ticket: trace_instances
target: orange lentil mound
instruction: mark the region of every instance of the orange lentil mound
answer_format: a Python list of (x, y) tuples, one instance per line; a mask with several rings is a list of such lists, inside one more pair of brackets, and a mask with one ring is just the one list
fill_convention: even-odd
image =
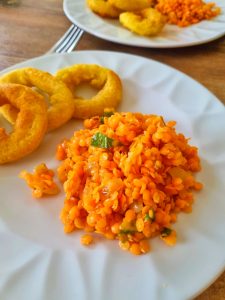
[(86, 234), (82, 236), (81, 239), (81, 244), (87, 246), (88, 246), (93, 243), (93, 238), (90, 234)]
[(47, 166), (43, 163), (42, 163), (35, 168), (33, 174), (28, 172), (24, 169), (19, 175), (19, 177), (25, 180), (28, 185), (28, 186), (32, 188), (32, 196), (35, 198), (40, 198), (44, 196), (45, 195), (54, 195), (58, 194), (60, 190), (56, 184), (53, 180), (54, 175), (54, 171), (47, 168)]
[(157, 10), (159, 10), (162, 14), (166, 15), (168, 19), (167, 22), (171, 24), (175, 24), (181, 27), (188, 26), (199, 22), (203, 20), (208, 20), (220, 14), (221, 13), (221, 9), (215, 6), (214, 2), (206, 3), (201, 0), (158, 0), (158, 4), (156, 6)]
[[(116, 113), (106, 118), (95, 117), (84, 121), (85, 129), (76, 131), (70, 140), (64, 140), (57, 148), (57, 157), (61, 162), (58, 172), (59, 177), (63, 183), (66, 197), (60, 215), (66, 234), (77, 229), (82, 229), (87, 232), (96, 232), (109, 239), (119, 239), (119, 245), (123, 250), (127, 250), (136, 255), (146, 253), (150, 251), (149, 239), (158, 235), (169, 245), (174, 245), (176, 241), (176, 233), (171, 227), (172, 223), (176, 222), (176, 217), (179, 212), (191, 212), (194, 199), (192, 191), (202, 189), (202, 184), (195, 181), (193, 174), (201, 169), (197, 148), (189, 145), (188, 140), (183, 134), (176, 133), (175, 126), (176, 122), (172, 121), (165, 123), (161, 116), (148, 115), (127, 112), (129, 113)], [(96, 136), (104, 137), (109, 143), (96, 145)]]

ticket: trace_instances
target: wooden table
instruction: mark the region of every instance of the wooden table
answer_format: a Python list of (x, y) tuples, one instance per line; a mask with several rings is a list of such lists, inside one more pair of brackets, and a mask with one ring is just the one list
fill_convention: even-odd
[[(39, 56), (48, 51), (54, 43), (55, 43), (71, 24), (64, 15), (62, 7), (62, 0), (47, 0), (43, 1), (31, 0), (20, 0), (20, 5), (16, 7), (0, 6), (0, 70), (33, 57)], [(219, 98), (225, 105), (225, 36), (208, 44), (192, 47), (180, 49), (147, 49), (135, 47), (129, 47), (108, 42), (97, 38), (85, 33), (78, 45), (77, 50), (88, 50), (95, 49), (119, 51), (129, 53), (136, 54), (165, 63), (185, 73), (201, 83)], [(225, 300), (225, 271), (214, 284), (213, 284), (195, 300)]]

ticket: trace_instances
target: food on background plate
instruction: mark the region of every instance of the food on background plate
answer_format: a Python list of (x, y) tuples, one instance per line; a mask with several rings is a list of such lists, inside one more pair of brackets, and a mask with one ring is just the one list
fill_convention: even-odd
[[(102, 115), (106, 107), (111, 107), (116, 108), (120, 102), (122, 98), (122, 85), (121, 81), (119, 77), (116, 73), (109, 69), (93, 64), (77, 64), (72, 66), (61, 69), (56, 73), (56, 78), (64, 82), (74, 94), (74, 100), (75, 108), (74, 112), (73, 117), (85, 119), (86, 118), (98, 115)], [(80, 98), (76, 95), (76, 87), (83, 83), (88, 83), (92, 87), (98, 90), (97, 94), (90, 99), (86, 99)]]
[(61, 212), (60, 217), (64, 225), (64, 232), (69, 233), (80, 228), (87, 232), (95, 232), (109, 239), (117, 239), (121, 248), (137, 255), (150, 251), (149, 239), (153, 237), (158, 236), (169, 245), (174, 245), (176, 241), (176, 233), (172, 226), (176, 219), (179, 212), (191, 212), (194, 199), (193, 190), (200, 190), (203, 185), (194, 179), (194, 173), (201, 169), (197, 148), (188, 144), (189, 139), (185, 138), (183, 134), (177, 133), (174, 127), (176, 123), (172, 121), (166, 123), (161, 116), (149, 115), (138, 113), (117, 113), (107, 111), (104, 117), (94, 117), (84, 121), (85, 129), (74, 132), (73, 136), (59, 144), (57, 150), (57, 158), (62, 161), (58, 169), (58, 176), (63, 183), (65, 194), (64, 206)]
[(200, 0), (159, 0), (155, 8), (167, 17), (167, 22), (170, 24), (174, 24), (183, 27), (191, 25), (199, 22), (203, 20), (209, 20), (221, 13), (221, 9), (218, 7), (217, 8), (214, 2), (206, 3), (204, 1)]
[[(118, 13), (114, 15), (114, 18), (118, 18), (122, 26), (136, 34), (146, 36), (153, 36), (159, 34), (167, 23), (176, 25), (182, 27), (189, 26), (205, 20), (209, 20), (215, 17), (221, 13), (221, 9), (213, 2), (207, 3), (201, 0), (134, 0), (130, 1), (114, 0), (103, 1), (99, 0), (99, 2), (103, 2), (104, 6), (111, 5), (110, 7), (115, 7), (115, 9), (119, 9)], [(106, 14), (101, 14), (97, 9), (93, 9), (93, 5), (90, 5), (90, 2), (94, 2), (97, 4), (98, 0), (88, 0), (87, 4), (93, 12), (103, 17), (111, 17)]]
[(109, 1), (101, 0), (87, 0), (87, 3), (91, 10), (97, 14), (104, 18), (118, 18), (120, 13), (121, 13), (121, 10), (118, 9), (110, 4)]
[(48, 168), (45, 163), (43, 163), (34, 168), (34, 173), (30, 173), (25, 170), (21, 171), (19, 175), (19, 177), (25, 180), (28, 185), (32, 190), (32, 196), (35, 198), (40, 198), (47, 195), (54, 195), (58, 194), (60, 190), (56, 183), (55, 183), (53, 179), (54, 175), (54, 171)]
[(0, 164), (3, 164), (15, 161), (33, 152), (40, 144), (46, 132), (48, 123), (47, 112), (47, 107), (42, 97), (38, 93), (27, 87), (17, 84), (0, 84), (0, 105), (11, 104), (19, 111), (12, 133), (7, 133), (4, 128), (0, 128)]
[(136, 11), (141, 10), (147, 8), (148, 8), (153, 4), (154, 0), (108, 0), (109, 3), (113, 6), (121, 10), (122, 11)]
[(120, 14), (119, 19), (120, 23), (131, 31), (140, 35), (147, 36), (151, 36), (156, 35), (160, 32), (161, 32), (166, 23), (166, 19), (161, 13), (156, 10), (152, 8), (148, 8), (135, 12), (125, 12)]
[(55, 77), (48, 73), (34, 68), (20, 68), (12, 71), (0, 77), (0, 83), (16, 83), (24, 85), (30, 87), (35, 87), (41, 91), (49, 96), (50, 105), (48, 109), (48, 132), (61, 126), (71, 119), (74, 109), (74, 104), (73, 97), (71, 92), (64, 83), (56, 79)]

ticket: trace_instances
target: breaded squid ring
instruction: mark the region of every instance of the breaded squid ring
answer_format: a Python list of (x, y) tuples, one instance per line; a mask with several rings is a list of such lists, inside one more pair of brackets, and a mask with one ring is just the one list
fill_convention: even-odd
[(124, 11), (135, 11), (143, 9), (148, 8), (152, 5), (154, 0), (108, 0), (110, 4), (116, 8), (121, 10)]
[(16, 84), (0, 84), (0, 105), (8, 104), (9, 103), (16, 107), (19, 111), (13, 130), (10, 134), (6, 133), (4, 128), (0, 128), (0, 164), (4, 164), (10, 162), (15, 161), (33, 152), (40, 144), (47, 129), (48, 122), (47, 115), (47, 106), (42, 96), (41, 96), (30, 88)]
[[(31, 87), (35, 87), (42, 92), (49, 96), (49, 101), (50, 105), (48, 109), (48, 132), (59, 127), (71, 119), (74, 111), (74, 104), (73, 97), (71, 92), (64, 83), (58, 80), (48, 73), (34, 68), (20, 68), (12, 71), (4, 75), (0, 79), (0, 83), (15, 83), (20, 84)], [(12, 112), (9, 111), (10, 114), (9, 117), (13, 118)], [(4, 107), (0, 113), (4, 114)]]
[(121, 81), (117, 74), (111, 70), (94, 64), (78, 64), (62, 69), (57, 72), (56, 77), (61, 80), (72, 90), (76, 89), (76, 87), (82, 83), (87, 83), (95, 88), (100, 90), (95, 96), (90, 99), (84, 99), (78, 98), (75, 94), (75, 104), (74, 117), (77, 118), (83, 118), (81, 119), (89, 118), (96, 115), (102, 115), (104, 112), (104, 108), (110, 107), (114, 108), (118, 105), (121, 100), (122, 96), (122, 86)]
[(18, 111), (15, 107), (10, 104), (5, 104), (1, 106), (0, 107), (0, 114), (4, 116), (4, 117), (10, 124), (14, 125), (16, 121), (18, 113)]
[(120, 13), (121, 13), (121, 10), (118, 9), (111, 5), (108, 0), (87, 0), (87, 3), (90, 9), (95, 13), (99, 15), (104, 18), (118, 18)]
[(152, 36), (156, 35), (160, 32), (161, 32), (166, 23), (166, 20), (164, 16), (159, 12), (155, 9), (151, 8), (147, 8), (138, 12), (125, 12), (120, 14), (119, 20), (122, 25), (131, 31), (137, 34), (145, 36)]

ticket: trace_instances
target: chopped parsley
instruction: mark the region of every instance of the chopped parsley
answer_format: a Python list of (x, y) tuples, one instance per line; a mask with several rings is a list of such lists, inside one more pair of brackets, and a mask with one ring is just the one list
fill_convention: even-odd
[(114, 145), (114, 140), (99, 132), (98, 132), (94, 135), (93, 136), (91, 140), (91, 146), (94, 146), (95, 147), (107, 149), (113, 147)]
[(166, 227), (165, 226), (161, 232), (161, 237), (167, 237), (171, 234), (172, 230), (170, 228)]
[(144, 221), (150, 221), (151, 219), (148, 213), (147, 213), (144, 218)]
[(100, 123), (103, 124), (104, 124), (104, 118), (107, 117), (107, 118), (113, 115), (115, 113), (111, 111), (105, 111), (101, 117), (100, 118)]
[(133, 234), (137, 231), (136, 230), (124, 229), (123, 229), (121, 231), (120, 229), (120, 234)]
[(144, 221), (154, 221), (155, 219), (155, 213), (153, 209), (150, 209), (148, 213), (147, 212), (144, 218)]

